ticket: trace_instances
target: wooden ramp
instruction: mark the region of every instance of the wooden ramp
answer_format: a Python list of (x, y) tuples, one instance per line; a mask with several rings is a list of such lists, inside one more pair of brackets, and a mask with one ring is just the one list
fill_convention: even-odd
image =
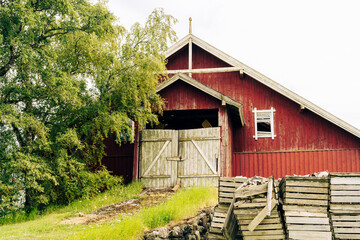
[(328, 193), (329, 181), (328, 177), (308, 177), (286, 176), (280, 181), (280, 196), (283, 203), (282, 207), (285, 225), (287, 230), (287, 239), (325, 239), (332, 240), (332, 235), (328, 213), (328, 201), (329, 195)]
[(360, 239), (360, 173), (331, 173), (330, 176), (330, 214), (334, 233), (335, 239)]

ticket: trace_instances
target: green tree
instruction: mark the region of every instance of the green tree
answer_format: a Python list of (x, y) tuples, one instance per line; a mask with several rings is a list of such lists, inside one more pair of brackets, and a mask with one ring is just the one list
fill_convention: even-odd
[(163, 53), (166, 49), (168, 43), (174, 41), (176, 37), (172, 27), (176, 20), (161, 9), (154, 10), (148, 18), (144, 26), (137, 23), (128, 31), (118, 24), (116, 19), (102, 2), (92, 4), (86, 0), (0, 0), (0, 174), (0, 216), (17, 209), (20, 191), (25, 191), (25, 210), (30, 211), (35, 208), (42, 208), (51, 203), (64, 204), (77, 198), (90, 196), (119, 182), (116, 178), (110, 176), (105, 169), (97, 168), (104, 152), (103, 140), (113, 133), (120, 144), (122, 134), (127, 133), (131, 138), (131, 127), (128, 120), (136, 121), (142, 128), (147, 122), (157, 122), (156, 112), (161, 112), (163, 101), (154, 91), (159, 78), (156, 73), (165, 71), (165, 59)]

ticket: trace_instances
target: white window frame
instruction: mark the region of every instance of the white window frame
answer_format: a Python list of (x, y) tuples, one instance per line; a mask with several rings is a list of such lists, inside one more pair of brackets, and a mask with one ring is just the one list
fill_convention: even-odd
[[(274, 130), (274, 114), (275, 110), (272, 106), (270, 110), (257, 110), (257, 108), (253, 108), (255, 109), (252, 111), (254, 114), (255, 131), (255, 135), (253, 137), (256, 139), (254, 140), (258, 140), (258, 138), (267, 138), (271, 137), (273, 140), (276, 136)], [(258, 122), (263, 122), (258, 120), (258, 113), (269, 113), (270, 128), (270, 132), (259, 132), (257, 128), (258, 124)]]

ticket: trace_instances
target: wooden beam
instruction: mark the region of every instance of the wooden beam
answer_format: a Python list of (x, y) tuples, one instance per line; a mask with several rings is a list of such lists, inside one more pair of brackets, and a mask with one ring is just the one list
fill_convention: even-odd
[(212, 68), (208, 68), (194, 69), (190, 68), (190, 44), (189, 47), (189, 69), (170, 70), (167, 70), (168, 75), (169, 74), (186, 73), (206, 73), (225, 72), (234, 72), (243, 70), (242, 68), (236, 67), (230, 67)]
[[(193, 53), (192, 48), (192, 40), (193, 39), (189, 38), (189, 56), (188, 63), (188, 67), (190, 71), (192, 70), (192, 51)], [(190, 72), (189, 73), (189, 77), (192, 77), (192, 73)]]
[[(266, 216), (267, 206), (262, 209), (262, 210), (250, 223), (247, 228), (248, 228), (249, 231), (253, 231), (263, 220)], [(271, 207), (270, 211), (275, 207), (276, 203), (276, 199), (272, 199), (271, 203)]]
[(272, 211), (271, 204), (272, 200), (273, 184), (273, 179), (271, 176), (268, 181), (268, 185), (267, 200), (267, 206), (266, 215), (269, 216), (271, 215), (271, 209)]

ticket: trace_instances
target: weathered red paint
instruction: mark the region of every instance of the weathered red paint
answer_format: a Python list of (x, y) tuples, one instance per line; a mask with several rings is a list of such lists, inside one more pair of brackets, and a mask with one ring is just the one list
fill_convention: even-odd
[(133, 166), (134, 148), (134, 144), (130, 143), (124, 143), (120, 146), (112, 139), (107, 139), (103, 142), (106, 146), (105, 153), (106, 151), (106, 156), (102, 160), (102, 165), (106, 166), (108, 170), (112, 172), (115, 175), (124, 177), (124, 183), (129, 183), (133, 178)]
[(221, 106), (221, 101), (184, 82), (179, 80), (170, 86), (162, 90), (160, 94), (165, 100), (165, 104), (164, 111), (169, 110), (182, 110), (205, 109), (218, 109), (219, 113), (218, 121), (221, 128), (220, 134), (221, 136), (221, 150), (222, 148), (220, 159), (220, 172), (222, 176), (231, 176), (232, 162), (232, 142), (231, 140), (232, 134), (228, 133), (231, 129), (228, 127), (230, 119), (228, 112), (225, 106)]
[[(192, 74), (193, 78), (206, 85), (242, 103), (245, 123), (243, 128), (229, 122), (229, 144), (235, 153), (233, 157), (233, 163), (224, 163), (228, 166), (237, 165), (232, 171), (232, 175), (238, 175), (246, 171), (247, 176), (267, 174), (274, 168), (281, 168), (281, 171), (276, 170), (276, 174), (290, 174), (298, 172), (320, 171), (327, 167), (333, 171), (338, 171), (342, 169), (343, 156), (340, 149), (360, 149), (360, 142), (358, 138), (308, 110), (300, 111), (300, 106), (296, 103), (255, 80), (245, 74), (242, 78), (238, 72)], [(166, 109), (205, 109), (214, 107), (214, 99), (200, 96), (196, 98), (188, 97), (193, 94), (193, 89), (183, 86), (179, 83), (174, 84), (180, 84), (165, 93), (161, 92), (161, 96), (167, 100)], [(252, 111), (255, 107), (259, 109), (269, 109), (273, 106), (276, 110), (275, 117), (275, 139), (267, 138), (260, 138), (256, 141), (253, 137), (254, 133), (254, 117)], [(197, 46), (193, 43), (193, 68), (228, 67), (229, 65)], [(175, 54), (169, 57), (167, 67), (172, 70), (188, 68), (188, 47), (186, 46)], [(246, 155), (246, 160), (236, 163), (239, 153), (254, 152)], [(358, 165), (360, 160), (358, 155), (351, 156), (352, 164)], [(256, 152), (267, 152), (268, 158), (262, 159)], [(332, 162), (324, 158), (324, 154), (328, 154)], [(314, 155), (302, 154), (306, 151), (311, 151)], [(280, 160), (289, 162), (287, 165), (282, 165)], [(343, 169), (358, 169), (349, 166)], [(330, 153), (324, 150), (337, 150)], [(276, 152), (284, 152), (283, 156)], [(277, 154), (281, 159), (276, 159)]]
[(307, 151), (279, 152), (249, 153), (233, 153), (233, 171), (231, 175), (251, 177), (255, 175), (267, 177), (272, 176), (279, 178), (288, 175), (304, 175), (322, 171), (337, 172), (360, 172), (360, 166), (359, 162), (360, 156), (360, 149), (347, 149), (343, 150), (329, 150)]

